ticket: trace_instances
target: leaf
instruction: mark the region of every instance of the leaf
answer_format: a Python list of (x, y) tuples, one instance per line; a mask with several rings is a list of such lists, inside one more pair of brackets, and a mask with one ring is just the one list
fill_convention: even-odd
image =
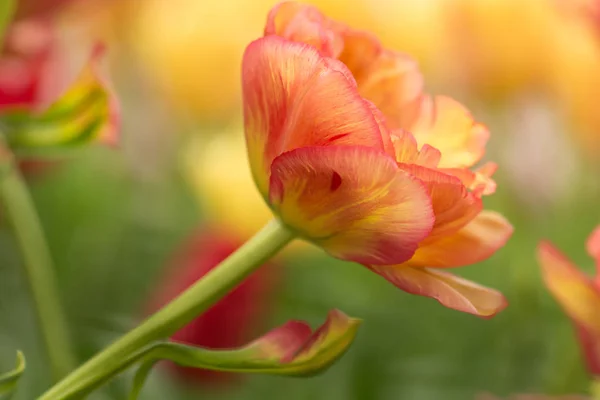
[(142, 363), (134, 379), (134, 383), (129, 399), (136, 400), (153, 365), (159, 360), (167, 359), (183, 366), (231, 372), (268, 374), (294, 376), (311, 376), (324, 371), (343, 355), (354, 340), (361, 321), (347, 316), (338, 310), (334, 310), (329, 313), (326, 322), (313, 332), (307, 323), (300, 321), (291, 321), (275, 329), (244, 347), (230, 350), (211, 350), (170, 342), (157, 343), (139, 353), (136, 358)]
[(2, 0), (0, 3), (0, 50), (1, 50), (3, 42), (5, 32), (11, 20), (16, 9), (16, 2), (13, 0)]
[(0, 376), (0, 396), (5, 395), (10, 395), (13, 391), (19, 379), (23, 373), (25, 369), (26, 365), (24, 356), (22, 352), (18, 351), (17, 354), (17, 364), (15, 368), (11, 371)]
[(98, 44), (93, 51), (89, 61), (73, 84), (52, 104), (42, 112), (26, 108), (15, 109), (3, 115), (3, 128), (7, 136), (9, 147), (13, 149), (17, 155), (48, 155), (95, 141), (99, 141), (111, 145), (116, 144), (119, 121), (118, 105), (116, 99), (98, 72), (98, 64), (104, 53), (104, 48)]

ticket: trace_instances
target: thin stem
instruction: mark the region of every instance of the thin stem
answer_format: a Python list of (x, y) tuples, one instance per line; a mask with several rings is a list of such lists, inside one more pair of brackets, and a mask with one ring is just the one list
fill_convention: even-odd
[(6, 165), (0, 177), (0, 199), (3, 203), (6, 214), (11, 224), (22, 255), (22, 263), (36, 310), (38, 321), (51, 367), (52, 374), (55, 381), (59, 381), (73, 369), (76, 364), (72, 350), (66, 321), (62, 309), (50, 254), (34, 205), (19, 170), (13, 165)]
[(40, 400), (62, 400), (80, 396), (100, 381), (115, 374), (127, 360), (130, 355), (156, 340), (163, 339), (171, 335), (210, 307), (291, 241), (295, 235), (277, 220), (273, 220), (233, 254), (170, 303), (148, 318), (140, 325), (110, 345), (40, 397)]

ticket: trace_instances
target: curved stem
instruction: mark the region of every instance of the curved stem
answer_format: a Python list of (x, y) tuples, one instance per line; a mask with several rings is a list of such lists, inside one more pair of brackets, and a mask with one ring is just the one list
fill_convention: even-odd
[(7, 164), (3, 170), (0, 179), (0, 199), (3, 203), (6, 214), (11, 224), (22, 255), (22, 263), (36, 310), (38, 321), (42, 334), (54, 379), (58, 381), (70, 372), (76, 364), (72, 350), (66, 322), (60, 302), (60, 296), (56, 286), (56, 280), (49, 250), (33, 203), (22, 177), (14, 164)]
[(268, 260), (293, 239), (295, 235), (277, 220), (273, 220), (233, 254), (171, 302), (147, 319), (140, 325), (103, 350), (40, 397), (40, 400), (59, 400), (77, 397), (86, 392), (88, 387), (94, 386), (97, 382), (115, 374), (126, 363), (130, 355), (156, 340), (168, 337), (206, 310)]

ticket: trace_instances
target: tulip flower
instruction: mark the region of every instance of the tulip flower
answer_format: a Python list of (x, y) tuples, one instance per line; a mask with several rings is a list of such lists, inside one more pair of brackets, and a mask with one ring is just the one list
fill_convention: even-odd
[(592, 278), (580, 271), (558, 250), (551, 244), (543, 241), (538, 248), (538, 258), (542, 271), (543, 278), (546, 286), (572, 321), (579, 338), (580, 345), (584, 355), (589, 373), (597, 379), (600, 378), (600, 248), (600, 227), (598, 227), (587, 240), (587, 250), (596, 263), (596, 276)]
[(422, 93), (422, 79), (414, 62), (408, 56), (383, 49), (368, 33), (355, 31), (325, 17), (315, 8), (294, 3), (282, 3), (271, 10), (265, 31), (267, 36), (250, 44), (243, 57), (242, 74), (246, 141), (252, 174), (259, 191), (277, 217), (295, 234), (316, 244), (335, 257), (360, 263), (407, 292), (435, 298), (446, 306), (485, 317), (493, 316), (507, 304), (500, 293), (433, 268), (447, 268), (470, 264), (486, 259), (504, 244), (513, 231), (511, 225), (499, 214), (482, 209), (481, 195), (493, 193), (495, 185), (491, 178), (496, 166), (488, 163), (475, 172), (468, 169), (483, 156), (488, 133), (484, 126), (475, 122), (464, 107), (448, 97), (432, 97)]
[[(207, 311), (171, 336), (172, 341), (214, 349), (227, 349), (242, 346), (252, 339), (256, 329), (264, 325), (277, 282), (278, 270), (272, 263), (261, 268), (238, 286)], [(158, 309), (178, 295), (196, 281), (200, 279), (231, 254), (240, 244), (230, 232), (210, 228), (193, 235), (179, 251), (164, 275), (160, 280), (151, 307), (152, 311)], [(188, 381), (206, 384), (230, 382), (234, 376), (226, 373), (182, 367), (173, 364), (173, 372)]]

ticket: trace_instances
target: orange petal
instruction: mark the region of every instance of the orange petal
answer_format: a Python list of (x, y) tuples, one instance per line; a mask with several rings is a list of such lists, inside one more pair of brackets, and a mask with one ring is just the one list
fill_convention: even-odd
[(383, 112), (392, 128), (406, 127), (414, 121), (419, 111), (424, 83), (416, 61), (408, 55), (384, 49), (377, 37), (369, 33), (350, 28), (325, 16), (313, 6), (290, 2), (285, 2), (274, 7), (269, 15), (265, 30), (265, 35), (277, 35), (296, 42), (305, 43), (315, 47), (325, 56), (337, 58), (347, 66), (357, 81), (361, 95), (375, 104)]
[(320, 51), (323, 56), (336, 58), (341, 52), (343, 45), (343, 41), (340, 35), (332, 28), (330, 20), (325, 16), (314, 6), (293, 2), (282, 2), (273, 7), (268, 15), (267, 21), (264, 32), (265, 36), (270, 35), (276, 35), (295, 42), (307, 44), (313, 46)]
[(372, 34), (368, 32), (354, 30), (340, 24), (336, 24), (337, 30), (345, 43), (342, 51), (338, 58), (350, 69), (357, 80), (362, 80), (367, 79), (371, 71), (371, 67), (373, 63), (380, 55), (384, 50), (379, 40)]
[(579, 270), (559, 251), (551, 243), (543, 242), (538, 245), (538, 260), (541, 266), (543, 278), (547, 287), (568, 316), (579, 326), (595, 336), (600, 336), (600, 289), (594, 285), (593, 281)]
[(416, 268), (405, 266), (382, 266), (374, 267), (370, 266), (371, 269), (399, 288), (409, 293), (433, 298), (446, 307), (487, 318), (492, 317), (505, 308), (507, 304), (505, 297), (499, 292), (493, 289), (485, 287), (446, 272), (428, 268)]
[(600, 226), (598, 226), (592, 233), (587, 240), (586, 245), (587, 250), (591, 257), (595, 259), (597, 266), (597, 275), (596, 279), (599, 280), (600, 278)]
[(370, 105), (358, 94), (354, 80), (345, 66), (336, 60), (321, 57), (313, 47), (288, 41), (276, 36), (269, 36), (251, 43), (244, 54), (242, 70), (245, 130), (251, 168), (260, 191), (266, 198), (269, 167), (273, 159), (285, 151), (304, 146), (352, 145), (371, 146), (382, 150), (383, 144), (379, 124), (372, 112)]
[(339, 58), (351, 71), (357, 82), (361, 95), (374, 103), (384, 113), (390, 127), (394, 129), (408, 127), (415, 119), (418, 113), (421, 102), (424, 82), (417, 63), (413, 58), (405, 54), (384, 49), (379, 40), (371, 33), (338, 26), (337, 30), (343, 38), (344, 46)]
[(489, 136), (489, 132), (486, 127), (474, 121), (472, 116), (466, 108), (456, 101), (450, 98), (442, 96), (424, 99), (418, 119), (407, 129), (412, 132), (420, 146), (428, 144), (440, 150), (443, 155), (439, 166), (443, 168), (459, 168), (470, 167), (480, 160), (485, 152), (485, 146)]
[(399, 164), (400, 168), (405, 171), (416, 177), (424, 183), (430, 196), (435, 217), (435, 223), (432, 231), (421, 245), (433, 242), (439, 238), (453, 234), (464, 226), (478, 215), (482, 209), (482, 204), (481, 199), (469, 192), (458, 178), (435, 170), (412, 164)]
[(396, 161), (400, 163), (420, 165), (429, 168), (436, 168), (438, 165), (441, 158), (441, 153), (436, 149), (426, 144), (418, 151), (418, 145), (415, 138), (410, 132), (402, 130), (395, 130), (391, 136), (395, 152)]
[(418, 244), (430, 233), (434, 220), (430, 200), (423, 185), (419, 180), (400, 170), (393, 159), (381, 151), (366, 147), (334, 146), (330, 147), (305, 147), (285, 153), (273, 162), (271, 179), (270, 198), (273, 209), (285, 223), (305, 238), (317, 244), (334, 256), (342, 259), (371, 264), (394, 264), (406, 261), (412, 256)]
[(380, 110), (370, 101), (366, 100), (366, 102), (369, 106), (374, 117), (378, 125), (381, 134), (383, 146), (384, 151), (388, 154), (394, 157), (395, 155), (395, 148), (393, 143), (392, 134), (387, 124), (386, 118)]
[(496, 252), (499, 248), (503, 247), (512, 234), (513, 228), (503, 216), (495, 212), (484, 210), (465, 226), (454, 234), (421, 245), (407, 264), (413, 266), (436, 267), (440, 268), (464, 266), (480, 262), (488, 258)]
[[(416, 61), (407, 55), (390, 51), (383, 51), (370, 65), (367, 71), (361, 75), (355, 75), (359, 89), (361, 95), (371, 101), (384, 113), (391, 128), (407, 128), (415, 121), (420, 107), (423, 88), (423, 79)], [(349, 67), (353, 74), (354, 69)]]
[(453, 175), (459, 178), (467, 188), (472, 191), (478, 196), (494, 194), (496, 187), (496, 183), (492, 178), (493, 174), (496, 172), (498, 167), (496, 163), (488, 162), (476, 170), (472, 171), (466, 168), (442, 168), (441, 170), (446, 173)]

